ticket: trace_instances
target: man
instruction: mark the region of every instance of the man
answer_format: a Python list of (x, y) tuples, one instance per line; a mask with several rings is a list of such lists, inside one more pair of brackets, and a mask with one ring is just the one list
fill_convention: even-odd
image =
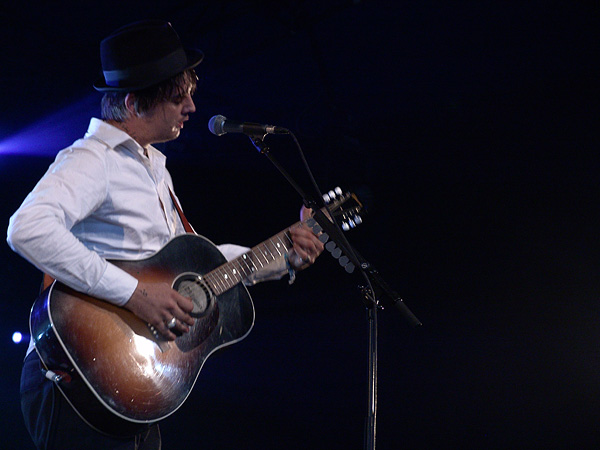
[[(145, 21), (125, 26), (101, 42), (102, 77), (93, 86), (104, 94), (102, 101), (102, 120), (92, 119), (86, 136), (60, 152), (49, 169), (10, 220), (7, 240), (13, 249), (51, 277), (76, 290), (127, 309), (151, 326), (166, 339), (174, 340), (177, 334), (187, 333), (194, 323), (192, 302), (165, 283), (150, 283), (140, 281), (106, 260), (113, 259), (142, 259), (157, 253), (172, 237), (190, 231), (173, 190), (173, 184), (165, 165), (165, 156), (151, 145), (176, 139), (195, 108), (192, 96), (196, 87), (195, 67), (202, 61), (203, 55), (199, 50), (184, 48), (170, 24), (160, 21)], [(118, 439), (98, 433), (79, 418), (51, 381), (44, 377), (38, 356), (31, 343), (23, 369), (21, 384), (22, 407), (27, 428), (39, 449), (160, 449), (158, 425), (131, 439)], [(290, 228), (293, 247), (287, 254), (253, 274), (250, 283), (274, 279), (310, 265), (323, 250), (323, 245), (306, 226)], [(231, 244), (218, 247), (229, 260), (248, 250)], [(306, 218), (308, 211), (303, 208), (301, 215)]]

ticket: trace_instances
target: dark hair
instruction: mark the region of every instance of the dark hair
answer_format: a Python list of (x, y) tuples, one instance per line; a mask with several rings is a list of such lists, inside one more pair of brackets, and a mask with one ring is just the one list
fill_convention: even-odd
[[(195, 71), (192, 69), (188, 69), (175, 76), (158, 84), (142, 90), (132, 92), (135, 97), (135, 113), (142, 116), (163, 101), (169, 101), (178, 102), (189, 93), (193, 94), (196, 90), (197, 78)], [(129, 117), (129, 112), (125, 105), (125, 98), (128, 92), (117, 92), (109, 91), (104, 94), (101, 103), (101, 114), (103, 119), (122, 122)]]

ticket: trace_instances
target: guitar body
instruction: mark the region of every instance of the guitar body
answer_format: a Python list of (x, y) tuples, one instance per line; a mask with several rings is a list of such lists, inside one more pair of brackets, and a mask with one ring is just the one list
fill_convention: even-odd
[[(206, 359), (216, 350), (239, 341), (248, 335), (254, 324), (254, 309), (250, 295), (241, 282), (217, 295), (204, 283), (191, 283), (206, 294), (196, 316), (196, 322), (189, 332), (172, 341), (165, 341), (146, 324), (126, 309), (75, 291), (60, 283), (56, 282), (43, 292), (33, 305), (30, 320), (30, 326), (36, 349), (47, 369), (62, 377), (56, 384), (80, 416), (93, 428), (113, 436), (132, 436), (173, 413), (181, 406), (190, 393)], [(174, 238), (152, 257), (136, 261), (110, 261), (141, 281), (150, 282), (165, 282), (176, 287), (181, 279), (201, 280), (203, 275), (226, 263), (225, 258), (211, 242), (199, 235), (185, 234)]]

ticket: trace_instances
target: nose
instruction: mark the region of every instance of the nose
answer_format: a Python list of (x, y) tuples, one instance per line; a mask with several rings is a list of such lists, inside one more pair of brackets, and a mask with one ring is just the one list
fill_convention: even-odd
[(196, 108), (193, 100), (191, 95), (187, 94), (184, 100), (184, 106), (183, 110), (184, 114), (190, 114), (195, 112)]

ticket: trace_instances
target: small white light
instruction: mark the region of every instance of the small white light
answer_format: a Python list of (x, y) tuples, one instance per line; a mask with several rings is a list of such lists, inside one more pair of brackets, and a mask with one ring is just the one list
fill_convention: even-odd
[(12, 339), (15, 344), (20, 344), (23, 338), (23, 337), (22, 333), (18, 332), (14, 332), (12, 336)]

